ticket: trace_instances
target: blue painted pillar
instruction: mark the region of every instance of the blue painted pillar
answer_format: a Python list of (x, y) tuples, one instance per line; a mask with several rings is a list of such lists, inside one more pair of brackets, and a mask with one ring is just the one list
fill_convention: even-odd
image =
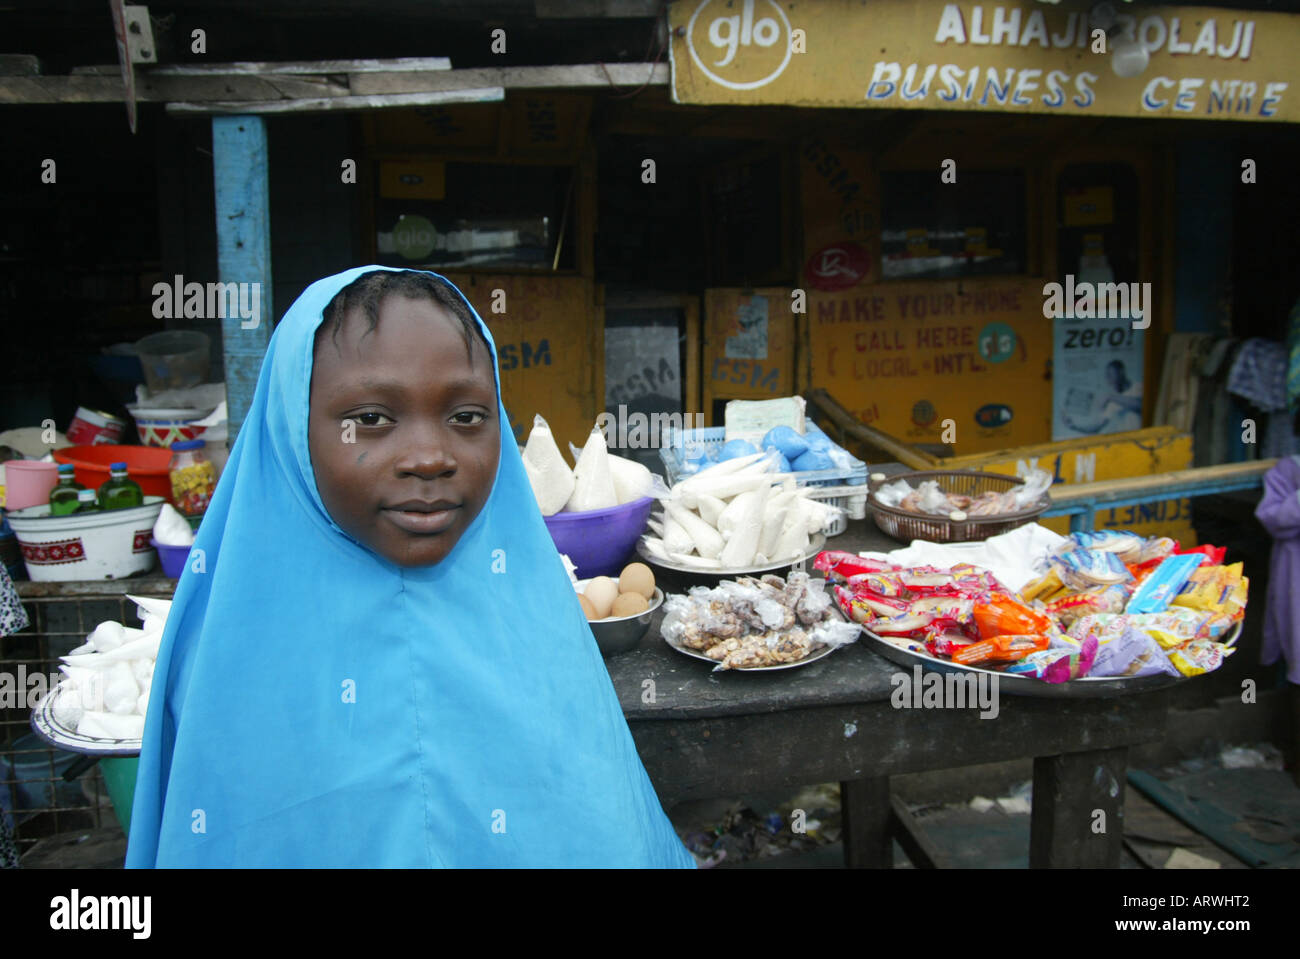
[(269, 198), (269, 171), (265, 122), (259, 115), (213, 116), (212, 133), (219, 282), (249, 285), (240, 287), (242, 302), (258, 304), (251, 317), (236, 314), (222, 318), (223, 346), (229, 415), (229, 440), (231, 447), (249, 410), (273, 325)]

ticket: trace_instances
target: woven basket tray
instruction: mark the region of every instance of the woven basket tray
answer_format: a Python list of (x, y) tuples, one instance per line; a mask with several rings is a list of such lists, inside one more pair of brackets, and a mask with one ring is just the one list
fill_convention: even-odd
[(904, 542), (917, 539), (941, 543), (951, 543), (983, 540), (1033, 521), (1050, 507), (1050, 499), (1045, 493), (1034, 507), (1018, 512), (985, 517), (971, 517), (963, 521), (954, 521), (945, 516), (910, 512), (881, 504), (876, 500), (875, 492), (878, 487), (903, 479), (914, 487), (927, 480), (935, 480), (945, 493), (975, 497), (987, 491), (1002, 492), (1023, 484), (1021, 478), (1000, 474), (967, 470), (913, 472), (890, 475), (882, 482), (871, 482), (867, 503), (877, 525), (887, 535)]

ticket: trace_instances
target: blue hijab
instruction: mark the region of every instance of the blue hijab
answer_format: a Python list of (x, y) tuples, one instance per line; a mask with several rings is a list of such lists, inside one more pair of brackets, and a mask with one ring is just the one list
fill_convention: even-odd
[[(327, 513), (317, 489), (307, 446), (313, 341), (325, 307), (341, 289), (374, 267), (361, 267), (317, 281), (300, 296), (273, 333), (252, 403), (178, 585), (155, 669), (132, 814), (126, 866), (694, 866), (694, 860), (676, 836), (644, 771), (601, 656), (535, 502), (503, 407), (499, 470), (487, 504), (448, 556), (436, 566), (404, 570), (344, 534)], [(475, 312), (479, 327), (497, 355), (489, 330)]]

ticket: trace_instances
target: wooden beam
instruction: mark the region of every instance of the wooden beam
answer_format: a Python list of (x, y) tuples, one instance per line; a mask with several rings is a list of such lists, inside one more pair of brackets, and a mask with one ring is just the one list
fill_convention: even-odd
[[(136, 95), (138, 102), (234, 103), (239, 102), (257, 103), (292, 98), (354, 97), (447, 93), (493, 89), (589, 88), (594, 89), (667, 85), (669, 77), (668, 64), (624, 63), (452, 70), (336, 72), (325, 69), (318, 73), (169, 73), (154, 69), (138, 73)], [(68, 76), (0, 76), (0, 103), (12, 104), (122, 102), (122, 83), (119, 75), (84, 72)], [(324, 67), (341, 61), (322, 61)], [(448, 100), (420, 102), (465, 102)]]
[(1103, 504), (1116, 499), (1141, 494), (1170, 490), (1170, 496), (1182, 495), (1172, 488), (1179, 485), (1198, 483), (1205, 484), (1234, 482), (1262, 475), (1277, 463), (1276, 458), (1167, 472), (1153, 475), (1114, 479), (1081, 484), (1071, 484), (1053, 487), (1050, 493), (1053, 507), (1085, 502)]
[(471, 87), (500, 86), (509, 89), (556, 88), (599, 88), (668, 85), (670, 73), (667, 63), (612, 63), (551, 66), (524, 66), (464, 69), (435, 75), (403, 73), (370, 74), (350, 76), (350, 85), (355, 94), (386, 94)]
[(862, 423), (823, 389), (817, 388), (804, 393), (806, 399), (848, 435), (895, 458), (899, 462), (916, 470), (927, 470), (939, 468), (936, 460), (883, 432)]
[[(409, 73), (432, 71), (449, 71), (451, 67), (450, 59), (444, 57), (410, 58), (267, 62), (240, 62), (213, 64), (170, 64), (156, 66), (149, 71), (150, 76), (240, 76), (348, 74), (394, 72)], [(110, 74), (115, 73), (116, 67), (103, 65), (73, 67), (70, 72), (72, 76)]]
[(498, 88), (418, 93), (394, 95), (283, 99), (268, 101), (234, 101), (168, 102), (165, 110), (170, 114), (261, 114), (306, 113), (436, 105), (452, 103), (472, 103), (499, 102), (505, 99), (504, 89)]

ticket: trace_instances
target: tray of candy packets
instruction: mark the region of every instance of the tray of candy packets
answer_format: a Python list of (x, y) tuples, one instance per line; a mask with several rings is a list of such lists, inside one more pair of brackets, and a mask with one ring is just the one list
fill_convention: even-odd
[(1240, 563), (1223, 566), (1224, 549), (1208, 545), (1181, 552), (1176, 541), (1110, 530), (1073, 534), (1034, 562), (1041, 574), (1016, 591), (1004, 587), (993, 572), (973, 565), (903, 567), (842, 552), (821, 552), (813, 564), (834, 582), (836, 600), (848, 618), (861, 625), (873, 648), (890, 660), (909, 667), (917, 663), (940, 672), (997, 673), (1002, 690), (1021, 695), (1071, 697), (1111, 695), (1165, 685), (1217, 669), (1233, 650), (1245, 612), (1248, 584)]

